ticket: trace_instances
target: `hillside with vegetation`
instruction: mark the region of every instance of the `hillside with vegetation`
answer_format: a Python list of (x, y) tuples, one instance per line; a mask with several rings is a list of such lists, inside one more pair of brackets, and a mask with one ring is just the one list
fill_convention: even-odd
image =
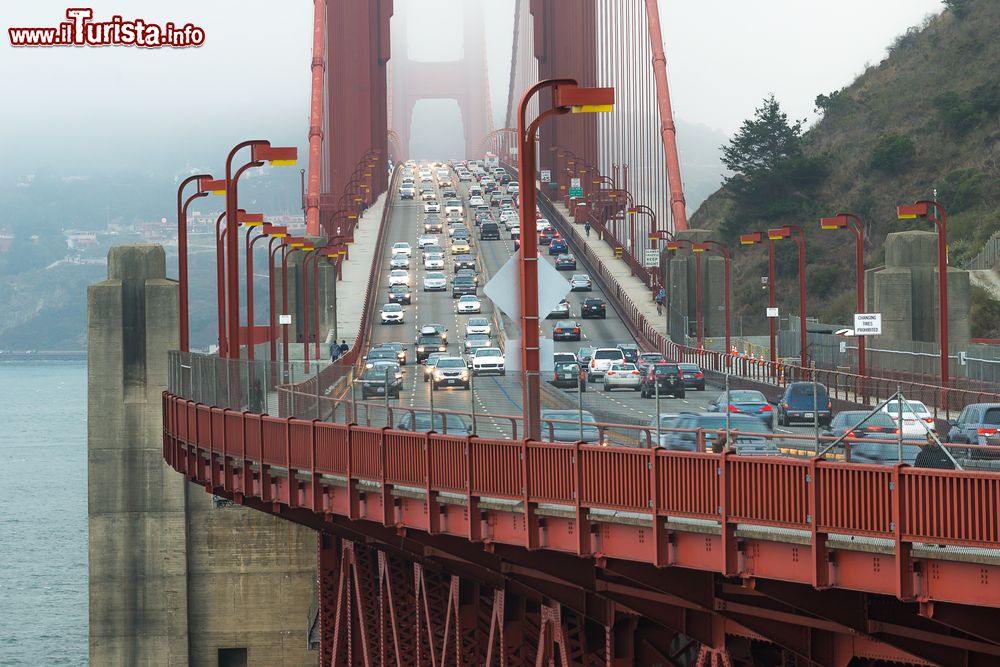
[[(866, 267), (879, 267), (884, 261), (884, 239), (889, 232), (931, 227), (928, 222), (895, 220), (896, 205), (934, 197), (948, 210), (949, 263), (960, 267), (972, 259), (1000, 225), (1000, 40), (1000, 3), (995, 0), (944, 0), (945, 11), (895, 39), (882, 63), (868, 67), (855, 81), (841, 90), (819, 93), (815, 102), (822, 119), (805, 132), (801, 123), (786, 117), (773, 97), (767, 98), (724, 149), (723, 161), (732, 174), (692, 217), (692, 227), (716, 229), (732, 247), (739, 247), (738, 234), (788, 224), (800, 224), (807, 232), (809, 315), (829, 323), (849, 322), (854, 305), (853, 239), (847, 231), (820, 231), (818, 218), (842, 212), (855, 212), (867, 222)], [(758, 276), (766, 275), (765, 254), (754, 248), (734, 251), (734, 303), (762, 327), (764, 301)], [(795, 244), (777, 243), (779, 302), (783, 312), (797, 311)], [(978, 288), (974, 290), (973, 336), (1000, 337), (1000, 307)]]

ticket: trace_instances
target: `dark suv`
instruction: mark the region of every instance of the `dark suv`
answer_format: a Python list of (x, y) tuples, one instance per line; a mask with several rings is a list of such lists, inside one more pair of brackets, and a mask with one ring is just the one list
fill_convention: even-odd
[(647, 368), (640, 385), (641, 394), (643, 398), (652, 397), (658, 393), (662, 396), (668, 394), (672, 395), (677, 398), (685, 398), (685, 392), (684, 381), (680, 369), (676, 363), (652, 364)]
[(782, 426), (788, 426), (794, 421), (803, 421), (810, 422), (814, 420), (814, 414), (818, 416), (818, 421), (820, 425), (826, 426), (830, 424), (832, 416), (832, 405), (828, 397), (826, 386), (811, 382), (796, 382), (788, 385), (777, 407), (777, 416), (778, 424)]
[(588, 318), (595, 318), (606, 319), (606, 304), (602, 299), (596, 298), (587, 298), (582, 302), (581, 311), (581, 317), (585, 319)]
[(479, 235), (481, 240), (500, 240), (500, 234), (498, 225), (494, 222), (483, 222), (480, 226), (480, 231)]
[(472, 277), (466, 276), (457, 276), (453, 279), (452, 286), (452, 295), (454, 299), (464, 295), (476, 295), (477, 291), (476, 283)]

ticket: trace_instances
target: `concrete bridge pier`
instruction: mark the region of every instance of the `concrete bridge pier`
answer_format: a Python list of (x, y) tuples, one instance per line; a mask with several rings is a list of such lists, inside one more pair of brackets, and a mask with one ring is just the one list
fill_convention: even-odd
[[(669, 332), (672, 340), (682, 344), (686, 335), (693, 340), (696, 336), (697, 306), (697, 265), (700, 254), (701, 302), (701, 312), (703, 323), (703, 334), (705, 338), (723, 338), (725, 325), (724, 298), (724, 260), (714, 252), (693, 253), (686, 245), (676, 252), (665, 251), (666, 258), (662, 263), (665, 271), (664, 284), (668, 285), (670, 304)], [(677, 238), (697, 243), (712, 240), (713, 233), (708, 230), (692, 229), (676, 233)]]
[(316, 537), (313, 531), (270, 515), (224, 503), (172, 471), (163, 459), (161, 392), (167, 387), (168, 351), (179, 347), (177, 283), (166, 279), (164, 250), (151, 244), (114, 247), (108, 255), (108, 279), (88, 287), (89, 661), (91, 665), (133, 667), (316, 665), (317, 654), (308, 650), (307, 637), (316, 576)]

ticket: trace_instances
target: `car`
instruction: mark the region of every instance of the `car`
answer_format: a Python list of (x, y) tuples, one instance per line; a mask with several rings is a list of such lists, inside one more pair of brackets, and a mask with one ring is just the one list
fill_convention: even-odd
[(517, 181), (511, 181), (507, 183), (506, 192), (509, 194), (519, 193), (519, 185)]
[(404, 269), (396, 269), (389, 272), (388, 285), (390, 286), (398, 285), (409, 286), (410, 280), (409, 272)]
[(592, 291), (592, 282), (588, 274), (574, 274), (570, 281), (572, 291)]
[(912, 437), (916, 436), (925, 439), (928, 431), (935, 432), (936, 428), (932, 414), (921, 401), (913, 400), (899, 401), (893, 400), (886, 403), (881, 410), (889, 415), (898, 426), (900, 405), (902, 402), (902, 433), (904, 437)]
[(476, 350), (485, 347), (489, 347), (493, 344), (493, 340), (485, 334), (474, 334), (471, 336), (465, 336), (465, 354), (474, 354)]
[(397, 360), (400, 365), (406, 365), (407, 361), (407, 350), (401, 343), (395, 342), (385, 342), (374, 345), (371, 349), (389, 349), (395, 352)]
[[(946, 437), (947, 442), (952, 443), (990, 445), (995, 444), (1000, 434), (1000, 403), (973, 403), (965, 406), (957, 418), (950, 424)], [(971, 458), (993, 458), (997, 455), (990, 451), (974, 449), (970, 451)]]
[(423, 291), (445, 291), (447, 288), (447, 280), (444, 273), (438, 271), (425, 273), (423, 287)]
[(581, 318), (585, 319), (593, 318), (606, 319), (606, 304), (601, 298), (585, 298), (581, 305)]
[(477, 376), (490, 374), (504, 376), (505, 374), (505, 360), (503, 352), (499, 347), (486, 345), (488, 346), (477, 347), (472, 351), (471, 364), (473, 375)]
[(727, 395), (725, 391), (715, 398), (709, 406), (708, 411), (713, 412), (726, 412), (744, 414), (755, 417), (763, 421), (768, 428), (773, 428), (773, 410), (766, 398), (761, 392), (754, 390), (730, 390)]
[(552, 337), (553, 341), (566, 340), (577, 341), (581, 341), (581, 328), (578, 322), (570, 320), (559, 320), (554, 324)]
[(577, 362), (581, 364), (584, 368), (588, 367), (594, 352), (598, 348), (591, 346), (584, 346), (579, 348), (576, 354)]
[(403, 185), (399, 187), (400, 200), (413, 200), (416, 192), (414, 187), (411, 185)]
[(686, 393), (681, 372), (677, 364), (673, 363), (656, 363), (649, 366), (641, 375), (640, 391), (643, 398), (670, 395), (676, 398), (684, 398)]
[(472, 175), (469, 171), (459, 172), (459, 182), (463, 182), (463, 183), (472, 181)]
[(553, 363), (568, 362), (578, 362), (575, 354), (571, 352), (553, 352)]
[(512, 221), (516, 221), (518, 217), (517, 211), (512, 208), (505, 208), (500, 211), (499, 215), (499, 219), (501, 223), (507, 223)]
[(639, 391), (643, 380), (643, 377), (634, 363), (627, 362), (611, 363), (604, 374), (603, 383), (603, 390), (606, 392), (619, 388), (626, 388), (635, 391)]
[(824, 426), (830, 423), (832, 416), (832, 405), (829, 399), (826, 387), (819, 383), (807, 382), (793, 382), (786, 386), (784, 394), (779, 400), (777, 406), (777, 423), (781, 426), (789, 426), (794, 421), (804, 421), (811, 422), (817, 418), (819, 423)]
[(409, 287), (404, 285), (395, 285), (388, 288), (388, 302), (407, 305), (411, 304), (411, 293)]
[(399, 430), (417, 432), (428, 432), (433, 431), (451, 435), (466, 436), (470, 435), (469, 427), (460, 415), (449, 413), (434, 412), (419, 410), (407, 411), (395, 427)]
[(616, 347), (614, 348), (596, 348), (590, 360), (588, 368), (588, 381), (592, 382), (603, 377), (608, 368), (614, 363), (624, 363), (625, 360), (621, 350)]
[(489, 320), (484, 317), (474, 317), (469, 319), (466, 325), (466, 335), (481, 334), (492, 335), (492, 326)]
[(419, 249), (423, 250), (429, 246), (439, 245), (439, 238), (437, 235), (425, 234), (418, 237), (417, 245)]
[(464, 277), (471, 278), (478, 286), (479, 282), (479, 277), (473, 269), (460, 269), (455, 271), (455, 277)]
[(437, 201), (437, 193), (433, 189), (428, 187), (421, 190), (421, 199), (426, 202), (431, 201)]
[(435, 201), (426, 201), (423, 206), (424, 213), (440, 213), (440, 204)]
[(520, 225), (515, 225), (510, 228), (510, 239), (520, 239)]
[[(893, 417), (886, 413), (881, 411), (872, 414), (868, 411), (860, 410), (849, 410), (839, 412), (833, 417), (829, 426), (821, 434), (827, 437), (839, 438), (843, 437), (850, 440), (871, 439), (882, 439), (897, 440), (898, 428)], [(895, 459), (895, 451), (892, 458)]]
[(754, 418), (739, 414), (729, 415), (713, 413), (681, 413), (673, 423), (672, 428), (681, 430), (671, 432), (661, 439), (667, 449), (678, 451), (698, 451), (698, 430), (701, 429), (706, 451), (713, 451), (712, 445), (718, 440), (718, 432), (726, 429), (727, 419), (732, 433), (728, 439), (738, 455), (779, 456), (780, 451), (772, 439), (765, 437), (770, 432), (763, 428), (760, 421)]
[(476, 268), (476, 257), (470, 254), (463, 255), (460, 255), (454, 258), (453, 262), (455, 271), (466, 269), (475, 270)]
[(586, 376), (580, 365), (575, 361), (556, 361), (554, 365), (552, 385), (559, 388), (572, 388), (580, 391), (585, 392), (587, 387)]
[(431, 385), (433, 390), (448, 386), (457, 386), (468, 390), (470, 386), (470, 373), (466, 361), (461, 357), (442, 357), (437, 360), (431, 376)]
[(482, 196), (478, 195), (472, 195), (469, 199), (469, 203), (470, 207), (476, 207), (485, 205), (485, 202)]
[[(568, 244), (562, 238), (553, 238), (549, 245), (548, 254), (551, 256), (564, 254), (569, 252)], [(575, 260), (574, 262), (574, 269), (575, 267)]]
[(448, 236), (453, 237), (458, 230), (464, 230), (465, 228), (464, 222), (460, 221), (449, 221), (448, 226)]
[(429, 382), (433, 372), (434, 366), (436, 363), (437, 359), (448, 356), (447, 352), (434, 352), (429, 354), (425, 360), (422, 375), (424, 383)]
[(453, 240), (451, 247), (451, 254), (454, 255), (469, 254), (470, 250), (469, 242), (462, 240)]
[(368, 369), (374, 368), (378, 362), (383, 361), (390, 362), (394, 364), (398, 364), (398, 357), (394, 350), (386, 348), (371, 348), (365, 356), (365, 368)]
[(443, 222), (436, 216), (427, 216), (424, 221), (423, 228), (426, 233), (442, 232), (443, 227)]
[(443, 324), (437, 323), (423, 325), (420, 329), (420, 335), (436, 335), (442, 338), (442, 340), (447, 341), (448, 337), (448, 329)]
[(627, 343), (625, 344), (619, 344), (617, 347), (622, 351), (626, 361), (632, 363), (637, 363), (639, 358), (640, 352), (637, 345), (633, 343)]
[(404, 312), (401, 305), (394, 303), (387, 303), (382, 306), (380, 313), (380, 324), (402, 324), (404, 321)]
[(447, 353), (447, 347), (446, 342), (438, 335), (421, 335), (417, 337), (416, 344), (415, 358), (418, 363), (427, 359), (429, 355), (435, 352)]
[(705, 391), (705, 376), (703, 371), (697, 364), (689, 363), (680, 363), (679, 365), (684, 377), (685, 386), (694, 388), (698, 391)]
[(541, 411), (541, 440), (548, 442), (562, 442), (571, 443), (579, 441), (593, 443), (600, 443), (600, 432), (596, 425), (596, 420), (593, 414), (589, 411), (545, 409)]
[(439, 270), (445, 268), (444, 253), (425, 253), (423, 260), (423, 265), (426, 270)]
[(396, 268), (406, 269), (410, 268), (410, 258), (405, 254), (399, 253), (392, 256), (390, 260), (390, 268)]
[(538, 245), (549, 245), (560, 236), (558, 234), (553, 228), (546, 228), (539, 233), (538, 240)]
[(422, 249), (422, 253), (424, 256), (431, 255), (440, 255), (443, 257), (444, 253), (444, 249), (440, 245), (434, 244), (432, 245), (427, 245)]
[(468, 294), (460, 297), (456, 305), (456, 312), (461, 314), (470, 313), (481, 313), (481, 303), (477, 296)]
[(456, 276), (452, 281), (452, 297), (457, 298), (466, 295), (476, 295), (477, 291), (476, 281), (468, 276)]
[(665, 357), (659, 353), (654, 352), (650, 353), (643, 353), (639, 355), (637, 361), (635, 362), (640, 371), (644, 373), (650, 365), (658, 363), (667, 363)]
[(402, 379), (401, 374), (395, 373), (390, 365), (367, 369), (359, 380), (363, 400), (376, 396), (398, 398), (402, 385)]
[[(568, 254), (563, 254), (557, 257), (555, 261), (555, 268), (560, 271), (565, 270), (577, 270), (577, 262), (575, 256)], [(550, 245), (550, 256), (552, 253)]]
[(568, 300), (564, 298), (550, 311), (546, 317), (546, 319), (557, 319), (562, 318), (564, 319), (571, 316), (570, 309), (570, 304)]
[(494, 222), (484, 222), (480, 224), (479, 238), (482, 240), (500, 240), (499, 226)]
[(392, 255), (403, 254), (407, 257), (411, 257), (412, 253), (411, 245), (407, 242), (398, 242), (393, 244), (392, 249)]
[(543, 218), (538, 218), (536, 221), (536, 231), (541, 232), (547, 229), (551, 228), (551, 225), (547, 219)]

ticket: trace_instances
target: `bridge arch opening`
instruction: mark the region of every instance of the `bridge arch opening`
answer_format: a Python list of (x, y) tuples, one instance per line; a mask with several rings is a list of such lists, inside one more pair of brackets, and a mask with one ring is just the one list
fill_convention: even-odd
[(410, 140), (408, 147), (409, 155), (417, 159), (464, 159), (469, 148), (463, 133), (463, 111), (456, 99), (442, 98), (438, 99), (420, 99), (416, 101), (411, 115), (409, 128)]

